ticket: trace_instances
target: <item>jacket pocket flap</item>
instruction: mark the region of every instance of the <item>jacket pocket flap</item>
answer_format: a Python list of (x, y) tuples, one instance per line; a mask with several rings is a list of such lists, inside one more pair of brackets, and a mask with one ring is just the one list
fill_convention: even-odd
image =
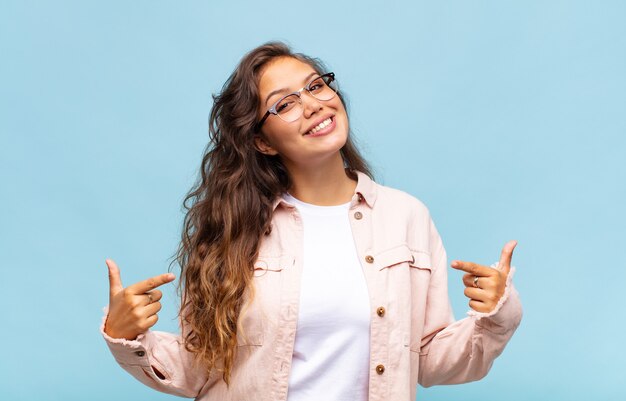
[(290, 255), (282, 255), (280, 256), (259, 256), (254, 264), (255, 275), (261, 274), (267, 271), (277, 272), (289, 267), (293, 264), (293, 257)]
[(413, 259), (410, 263), (410, 267), (432, 271), (432, 265), (431, 260), (429, 254), (423, 251), (412, 251), (412, 255)]
[(411, 250), (407, 246), (403, 244), (386, 250), (379, 253), (375, 255), (374, 259), (380, 271), (381, 269), (405, 262), (412, 263), (414, 259)]

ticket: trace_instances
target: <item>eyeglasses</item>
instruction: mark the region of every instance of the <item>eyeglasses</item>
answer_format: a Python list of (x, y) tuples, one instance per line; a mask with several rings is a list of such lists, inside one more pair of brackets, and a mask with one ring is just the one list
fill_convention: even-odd
[(271, 114), (276, 115), (282, 120), (286, 122), (293, 122), (300, 118), (303, 112), (303, 108), (301, 94), (305, 90), (314, 98), (321, 101), (328, 101), (334, 98), (338, 90), (338, 86), (336, 82), (334, 73), (330, 72), (314, 79), (298, 91), (291, 93), (281, 98), (268, 109), (264, 116), (259, 122), (256, 127), (258, 132), (265, 121)]

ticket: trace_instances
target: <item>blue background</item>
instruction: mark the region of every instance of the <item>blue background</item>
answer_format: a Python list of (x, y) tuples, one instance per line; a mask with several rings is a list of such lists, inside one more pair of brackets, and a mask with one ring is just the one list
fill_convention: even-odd
[[(476, 383), (420, 389), (420, 400), (615, 400), (624, 397), (623, 381), (626, 376), (623, 290), (626, 277), (624, 258), (626, 187), (626, 7), (623, 1), (361, 1), (357, 2), (163, 1), (2, 1), (0, 5), (0, 302), (1, 319), (0, 398), (4, 400), (175, 400), (141, 385), (116, 365), (98, 332), (102, 307), (109, 301), (105, 257), (118, 261), (126, 285), (167, 270), (167, 264), (178, 243), (182, 221), (181, 200), (195, 179), (207, 137), (207, 119), (212, 99), (246, 50), (272, 39), (286, 40), (297, 50), (322, 58), (335, 71), (350, 102), (352, 128), (381, 183), (407, 190), (427, 203), (444, 240), (450, 258), (489, 264), (498, 260), (502, 245), (511, 238), (520, 241), (513, 259), (519, 270), (515, 280), (526, 310), (522, 325), (486, 379)], [(177, 298), (172, 284), (165, 289), (165, 305), (156, 329), (175, 331)], [(464, 317), (467, 307), (459, 272), (450, 269), (450, 293), (457, 318)]]

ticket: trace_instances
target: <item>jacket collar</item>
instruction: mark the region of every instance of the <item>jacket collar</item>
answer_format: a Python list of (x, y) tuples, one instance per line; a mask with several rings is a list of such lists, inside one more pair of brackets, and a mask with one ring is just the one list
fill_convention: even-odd
[(359, 199), (363, 199), (370, 208), (373, 208), (377, 195), (377, 190), (376, 183), (368, 176), (360, 171), (356, 171), (358, 179), (357, 185), (355, 191), (355, 195), (359, 196)]
[[(357, 185), (355, 189), (355, 193), (352, 199), (352, 202), (359, 202), (363, 199), (370, 208), (373, 208), (377, 195), (377, 190), (375, 182), (367, 175), (359, 171), (354, 171), (357, 175)], [(274, 201), (272, 211), (273, 211), (280, 205), (288, 208), (292, 208), (295, 206), (283, 200), (282, 196), (278, 196)]]

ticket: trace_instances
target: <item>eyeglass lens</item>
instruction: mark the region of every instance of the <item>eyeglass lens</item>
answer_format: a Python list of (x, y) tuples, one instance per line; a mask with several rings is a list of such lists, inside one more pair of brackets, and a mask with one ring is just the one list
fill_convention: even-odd
[[(302, 115), (303, 109), (302, 103), (300, 97), (294, 93), (281, 99), (276, 105), (276, 112), (280, 118), (287, 122), (291, 122), (296, 120)], [(306, 87), (309, 94), (318, 100), (323, 101), (331, 100), (336, 94), (337, 87), (333, 77), (329, 75), (325, 75), (314, 80)]]

